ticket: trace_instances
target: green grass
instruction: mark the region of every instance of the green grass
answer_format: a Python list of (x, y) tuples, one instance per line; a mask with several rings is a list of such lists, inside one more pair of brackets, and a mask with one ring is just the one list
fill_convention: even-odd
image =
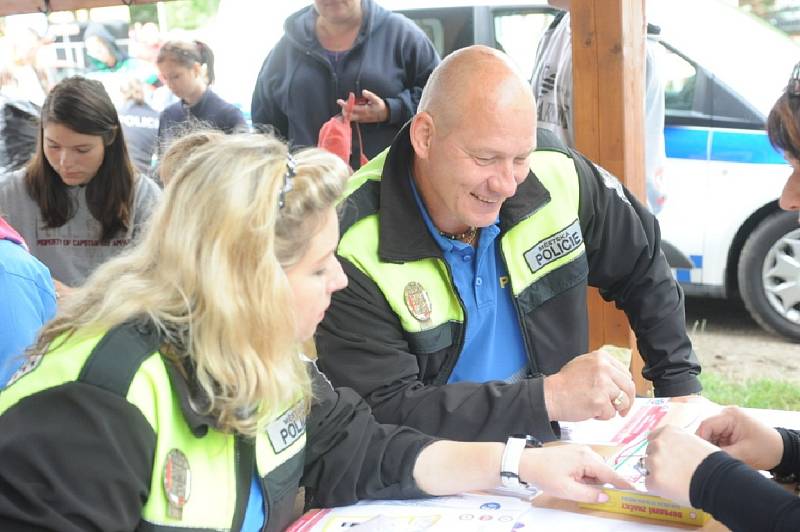
[(766, 379), (750, 380), (743, 382), (733, 382), (715, 373), (703, 371), (699, 377), (703, 387), (702, 395), (712, 401), (722, 405), (735, 405), (746, 407), (785, 410), (800, 410), (800, 385), (790, 382)]
[[(715, 403), (722, 405), (735, 405), (743, 407), (800, 411), (800, 384), (792, 382), (767, 379), (755, 379), (743, 381), (735, 381), (727, 379), (719, 374), (712, 371), (703, 370), (700, 376), (700, 380), (703, 386), (702, 395)], [(611, 345), (601, 347), (627, 366), (630, 360), (630, 349)]]

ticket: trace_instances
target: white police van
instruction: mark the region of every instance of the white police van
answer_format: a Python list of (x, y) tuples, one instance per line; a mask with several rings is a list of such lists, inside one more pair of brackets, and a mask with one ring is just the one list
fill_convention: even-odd
[[(768, 112), (786, 84), (794, 63), (800, 60), (800, 48), (782, 33), (754, 17), (718, 0), (647, 0), (647, 20), (661, 28), (658, 65), (666, 90), (665, 140), (668, 159), (664, 171), (665, 201), (659, 215), (667, 257), (687, 294), (743, 299), (752, 316), (765, 328), (800, 341), (800, 228), (797, 215), (780, 211), (777, 201), (790, 168), (769, 143), (763, 128)], [(525, 73), (532, 72), (538, 38), (551, 22), (555, 12), (545, 1), (485, 0), (481, 3), (452, 0), (379, 0), (382, 5), (405, 14), (423, 28), (443, 56), (453, 50), (477, 42), (505, 50)]]

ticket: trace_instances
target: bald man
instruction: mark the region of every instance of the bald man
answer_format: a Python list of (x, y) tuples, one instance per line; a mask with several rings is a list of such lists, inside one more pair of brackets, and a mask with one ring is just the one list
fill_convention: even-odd
[(700, 391), (698, 363), (685, 330), (683, 298), (660, 251), (657, 221), (613, 176), (552, 138), (537, 138), (536, 107), (529, 86), (503, 53), (476, 45), (449, 55), (429, 78), (415, 116), (389, 148), (352, 177), (341, 212), (341, 238), (337, 251), (350, 285), (335, 294), (316, 338), (321, 367), (335, 384), (354, 388), (369, 401), (379, 421), (413, 426), (430, 434), (461, 440), (503, 441), (511, 434), (524, 433), (547, 441), (557, 438), (559, 421), (609, 418), (629, 410), (635, 391), (628, 369), (603, 351), (588, 353), (586, 286), (596, 286), (627, 313), (646, 361), (644, 375), (654, 382), (657, 396), (681, 396)]

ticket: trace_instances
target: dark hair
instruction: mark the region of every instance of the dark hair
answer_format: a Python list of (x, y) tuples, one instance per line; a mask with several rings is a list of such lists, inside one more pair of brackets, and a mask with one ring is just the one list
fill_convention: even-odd
[(65, 79), (52, 88), (42, 107), (36, 151), (27, 166), (25, 179), (27, 191), (38, 205), (47, 227), (61, 227), (75, 215), (75, 206), (67, 192), (67, 187), (44, 155), (44, 128), (51, 123), (60, 124), (78, 133), (101, 137), (104, 145), (104, 158), (96, 174), (86, 185), (86, 199), (90, 214), (102, 224), (100, 239), (104, 244), (120, 231), (127, 231), (130, 225), (134, 184), (134, 171), (129, 158), (120, 122), (114, 105), (100, 82), (75, 76)]
[(768, 116), (766, 128), (770, 142), (775, 148), (786, 153), (796, 160), (800, 160), (800, 62), (795, 67), (786, 88), (772, 108)]
[(214, 73), (214, 56), (209, 46), (203, 42), (197, 40), (190, 42), (172, 40), (165, 43), (160, 49), (157, 58), (156, 63), (161, 63), (166, 60), (172, 60), (185, 67), (192, 68), (195, 64), (206, 65), (207, 78), (209, 84), (213, 84), (215, 78)]

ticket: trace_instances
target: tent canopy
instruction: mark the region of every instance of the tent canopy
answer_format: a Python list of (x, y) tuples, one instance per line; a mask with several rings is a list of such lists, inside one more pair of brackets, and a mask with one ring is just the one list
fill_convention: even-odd
[(85, 8), (103, 7), (119, 5), (136, 5), (153, 3), (157, 0), (2, 0), (0, 3), (0, 16), (4, 16), (16, 14), (59, 11), (68, 11)]

